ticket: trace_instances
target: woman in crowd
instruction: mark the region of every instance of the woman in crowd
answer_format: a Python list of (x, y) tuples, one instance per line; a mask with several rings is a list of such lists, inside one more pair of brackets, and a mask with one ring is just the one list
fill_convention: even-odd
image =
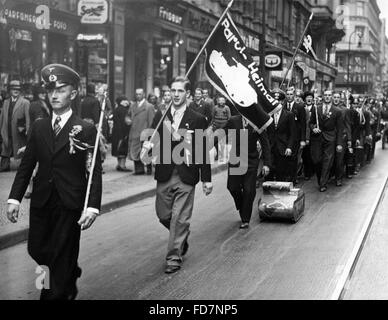
[(113, 119), (112, 142), (112, 156), (117, 157), (118, 163), (115, 170), (119, 171), (123, 171), (128, 172), (133, 171), (126, 167), (126, 158), (128, 154), (128, 138), (130, 127), (132, 122), (129, 115), (129, 108), (130, 104), (128, 100), (125, 96), (121, 96), (116, 99), (116, 107), (113, 112)]

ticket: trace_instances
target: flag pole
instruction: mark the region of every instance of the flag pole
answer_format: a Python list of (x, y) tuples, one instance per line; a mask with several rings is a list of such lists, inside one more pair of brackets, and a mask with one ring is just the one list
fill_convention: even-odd
[[(209, 42), (224, 18), (231, 7), (234, 1), (235, 0), (231, 0), (225, 9), (223, 13), (216, 24), (203, 45), (201, 49), (198, 53), (196, 57), (191, 65), (185, 75), (185, 79), (189, 76), (199, 59), (206, 47)], [(149, 140), (149, 146), (145, 147), (143, 145), (143, 147), (140, 154), (140, 159), (143, 159), (144, 157), (149, 151), (152, 147), (152, 143), (155, 138), (157, 132), (165, 118), (167, 114), (171, 108), (172, 104), (172, 100), (171, 100), (166, 110), (157, 124), (151, 137)]]
[[(288, 68), (286, 73), (279, 88), (281, 88), (288, 75), (289, 71), (293, 69), (296, 56), (301, 45), (304, 39), (304, 37), (311, 22), (314, 15), (314, 13), (312, 12), (307, 23), (301, 38), (297, 47), (296, 48), (294, 53), (293, 56), (291, 64)], [(288, 86), (289, 86), (291, 79), (288, 82)], [(291, 77), (292, 79), (292, 74), (291, 72)]]
[(106, 106), (107, 94), (107, 92), (104, 92), (104, 100), (103, 100), (100, 112), (100, 116), (97, 131), (94, 147), (93, 152), (91, 165), (89, 173), (88, 181), (85, 199), (84, 202), (83, 213), (86, 213), (87, 206), (88, 204), (91, 187), (94, 170), (95, 166), (97, 153), (99, 146), (100, 137), (101, 133), (104, 114)]

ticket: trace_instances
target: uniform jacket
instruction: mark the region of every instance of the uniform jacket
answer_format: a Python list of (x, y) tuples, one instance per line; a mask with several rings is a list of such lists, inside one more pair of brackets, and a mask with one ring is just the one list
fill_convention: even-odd
[[(196, 158), (195, 145), (196, 147), (195, 133), (192, 134), (192, 159), (187, 167), (187, 163), (177, 164), (174, 163), (171, 151), (171, 160), (169, 164), (163, 156), (164, 152), (170, 152), (170, 150), (165, 150), (166, 147), (163, 142), (164, 136), (163, 131), (164, 124), (162, 124), (159, 129), (160, 144), (160, 153), (159, 164), (156, 164), (155, 171), (155, 179), (159, 182), (167, 182), (170, 178), (176, 166), (180, 178), (183, 183), (195, 186), (200, 180), (203, 182), (211, 182), (211, 167), (208, 153), (206, 150), (206, 137), (203, 141), (203, 157), (199, 163), (193, 164)], [(205, 130), (207, 127), (207, 123), (205, 117), (195, 112), (189, 108), (186, 108), (186, 110), (181, 121), (179, 129), (187, 129), (191, 130), (200, 129)], [(158, 111), (155, 116), (152, 126), (154, 130), (162, 116), (162, 112)], [(165, 120), (172, 122), (172, 117), (171, 112), (167, 112)], [(171, 141), (171, 150), (180, 142)], [(171, 135), (165, 138), (171, 140)], [(183, 150), (180, 155), (183, 156)]]
[[(74, 125), (78, 125), (82, 126), (82, 131), (77, 137), (83, 142), (94, 145), (96, 134), (96, 130), (94, 126), (84, 121), (73, 113), (55, 139), (50, 118), (36, 120), (33, 125), (30, 138), (10, 192), (9, 199), (15, 199), (21, 202), (36, 164), (39, 164), (38, 172), (33, 180), (33, 191), (31, 197), (31, 207), (36, 208), (43, 208), (47, 202), (51, 194), (52, 189), (55, 187), (62, 202), (65, 207), (70, 210), (82, 210), (87, 186), (86, 151), (78, 151), (74, 154), (69, 154), (69, 134)], [(95, 168), (91, 188), (88, 206), (93, 208), (100, 209), (102, 189), (101, 168), (101, 157), (97, 153)]]
[(346, 143), (349, 141), (352, 141), (352, 133), (351, 126), (352, 118), (351, 120), (352, 115), (350, 109), (347, 109), (345, 105), (344, 104), (340, 104), (337, 106), (334, 105), (334, 107), (338, 108), (341, 112), (342, 125), (343, 129), (343, 142)]
[(286, 149), (291, 149), (294, 155), (297, 150), (295, 149), (297, 132), (296, 127), (294, 115), (290, 112), (284, 109), (282, 109), (281, 113), (279, 118), (277, 127), (275, 127), (275, 121), (273, 121), (267, 130), (270, 143), (271, 149), (272, 154), (276, 154), (284, 156)]
[[(252, 127), (248, 125), (246, 129), (248, 132), (248, 168), (257, 168), (259, 164), (260, 155), (257, 146), (257, 141), (260, 142), (263, 161), (265, 166), (271, 167), (271, 155), (269, 139), (266, 130), (259, 134), (255, 131), (254, 131)], [(241, 114), (230, 118), (225, 128), (229, 132), (230, 128), (236, 130), (236, 141), (232, 145), (231, 153), (239, 157), (241, 152), (240, 137), (241, 132), (240, 130), (244, 129), (243, 123)], [(239, 166), (239, 164), (230, 164), (230, 166)]]
[[(30, 124), (30, 118), (29, 114), (30, 102), (23, 97), (19, 96), (14, 106), (12, 115), (12, 119), (8, 119), (8, 114), (10, 102), (10, 99), (5, 100), (0, 117), (0, 131), (2, 139), (2, 156), (9, 157), (12, 155), (17, 159), (17, 151), (26, 145), (27, 138), (27, 134), (29, 130)], [(8, 121), (11, 121), (12, 135), (12, 144), (10, 143), (8, 135)], [(22, 124), (25, 126), (25, 130), (23, 132), (19, 132), (18, 125)]]
[[(343, 127), (342, 114), (340, 110), (332, 105), (328, 114), (323, 116), (323, 106), (322, 104), (317, 107), (317, 113), (315, 107), (312, 108), (310, 126), (312, 138), (322, 135), (325, 140), (333, 142), (336, 142), (336, 145), (342, 145), (343, 138), (342, 135), (343, 131)], [(318, 135), (314, 134), (313, 131), (317, 126), (317, 119), (316, 114), (318, 114), (318, 120), (319, 128), (322, 132)]]
[[(298, 144), (302, 141), (306, 141), (306, 112), (303, 104), (298, 104), (295, 102), (293, 102), (293, 107), (291, 111), (293, 113), (296, 126), (296, 139), (295, 143)], [(287, 110), (287, 106), (288, 102), (286, 101), (285, 100), (283, 109)]]

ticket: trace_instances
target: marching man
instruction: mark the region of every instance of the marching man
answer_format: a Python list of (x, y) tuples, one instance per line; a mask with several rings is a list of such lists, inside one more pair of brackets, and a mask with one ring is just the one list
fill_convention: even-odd
[(20, 204), (29, 182), (34, 169), (38, 162), (39, 166), (34, 182), (30, 208), (30, 223), (28, 243), (28, 252), (38, 265), (47, 267), (49, 272), (49, 282), (45, 278), (40, 298), (44, 300), (74, 300), (78, 292), (75, 280), (82, 274), (77, 262), (79, 253), (80, 231), (89, 228), (95, 220), (100, 211), (102, 189), (101, 168), (101, 162), (99, 154), (97, 154), (88, 203), (88, 208), (82, 213), (87, 187), (87, 178), (88, 174), (87, 161), (89, 153), (87, 148), (70, 146), (69, 137), (74, 137), (83, 146), (94, 146), (96, 137), (96, 127), (84, 121), (71, 111), (71, 103), (77, 96), (80, 77), (74, 70), (64, 65), (52, 64), (44, 67), (41, 72), (42, 77), (46, 84), (49, 100), (53, 110), (52, 118), (38, 119), (33, 125), (25, 153), (17, 173), (9, 196), (7, 212), (8, 218), (13, 223), (17, 223)]

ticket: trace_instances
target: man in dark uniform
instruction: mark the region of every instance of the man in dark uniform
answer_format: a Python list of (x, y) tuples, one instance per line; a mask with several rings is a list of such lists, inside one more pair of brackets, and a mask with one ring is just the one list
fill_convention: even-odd
[(293, 113), (288, 111), (283, 107), (273, 115), (273, 121), (267, 130), (269, 140), (270, 144), (272, 165), (270, 173), (267, 178), (267, 180), (272, 180), (288, 182), (293, 182), (294, 176), (294, 171), (292, 166), (293, 162), (292, 156), (295, 151), (296, 143), (295, 144), (297, 131)]
[[(53, 113), (52, 117), (44, 119), (39, 119), (34, 123), (24, 156), (17, 173), (9, 196), (7, 212), (10, 221), (16, 224), (21, 200), (25, 192), (36, 164), (40, 164), (34, 183), (30, 208), (30, 223), (28, 243), (28, 252), (38, 265), (47, 267), (49, 272), (49, 284), (45, 278), (44, 287), (41, 292), (41, 299), (56, 300), (74, 300), (78, 292), (75, 280), (82, 274), (77, 262), (79, 253), (80, 231), (89, 228), (96, 218), (100, 209), (102, 188), (100, 156), (97, 154), (95, 167), (86, 212), (83, 211), (89, 172), (90, 156), (92, 152), (96, 137), (96, 128), (75, 115), (71, 108), (71, 102), (76, 98), (78, 91), (79, 75), (72, 69), (64, 65), (53, 64), (43, 67), (41, 74), (46, 86)], [(76, 145), (71, 147), (69, 141), (70, 134), (79, 141)]]
[(296, 126), (296, 137), (295, 146), (293, 146), (292, 163), (291, 162), (293, 176), (292, 183), (297, 184), (298, 167), (298, 163), (302, 163), (302, 151), (306, 144), (306, 112), (304, 106), (295, 102), (295, 90), (292, 86), (286, 90), (286, 100), (284, 104), (284, 108), (288, 111), (293, 113), (294, 117)]
[(323, 104), (313, 108), (310, 124), (310, 128), (312, 132), (311, 141), (311, 148), (312, 158), (317, 176), (320, 192), (324, 192), (327, 191), (327, 185), (330, 177), (330, 173), (334, 160), (335, 151), (342, 152), (342, 132), (343, 134), (341, 111), (332, 105), (332, 91), (328, 90), (324, 92), (324, 99)]
[[(206, 118), (195, 112), (187, 106), (187, 98), (188, 80), (182, 77), (178, 77), (172, 81), (171, 90), (173, 100), (172, 105), (158, 131), (160, 139), (160, 158), (155, 167), (155, 177), (157, 181), (156, 196), (156, 212), (161, 224), (169, 230), (169, 239), (167, 252), (165, 273), (174, 273), (180, 270), (184, 256), (188, 249), (188, 239), (190, 232), (190, 223), (193, 209), (195, 189), (196, 184), (201, 180), (204, 194), (208, 195), (212, 192), (211, 173), (211, 167), (208, 161), (209, 155), (206, 149), (205, 136), (203, 143), (203, 159), (197, 159), (194, 147), (188, 162), (182, 150), (177, 154), (188, 134), (192, 137), (191, 145), (196, 146), (195, 130), (205, 130), (207, 126)], [(163, 115), (160, 109), (155, 115), (152, 125), (154, 130)], [(143, 148), (150, 149), (149, 141), (145, 141)], [(185, 159), (183, 163), (181, 158)]]
[(370, 124), (370, 114), (365, 111), (365, 106), (364, 101), (359, 98), (353, 98), (353, 107), (356, 112), (354, 133), (355, 145), (354, 147), (355, 151), (355, 169), (354, 174), (356, 175), (360, 172), (361, 167), (365, 165), (366, 155), (365, 149), (366, 145), (370, 143), (372, 139), (372, 136)]
[[(230, 118), (225, 128), (231, 133), (235, 134), (235, 138), (231, 139), (232, 145), (231, 155), (232, 154), (239, 158), (242, 152), (247, 152), (248, 156), (248, 161), (245, 165), (241, 163), (229, 163), (227, 187), (233, 198), (237, 209), (241, 218), (241, 223), (240, 228), (244, 229), (248, 228), (252, 213), (253, 204), (256, 194), (256, 180), (260, 157), (257, 145), (258, 140), (260, 142), (262, 157), (264, 161), (263, 171), (262, 169), (263, 177), (269, 174), (271, 162), (271, 155), (268, 137), (266, 132), (258, 134), (243, 116), (239, 115)], [(230, 167), (245, 166), (240, 169), (246, 172), (240, 175), (231, 174)], [(241, 131), (247, 131), (247, 141), (243, 140), (241, 145), (240, 140)]]
[(338, 187), (342, 186), (342, 180), (345, 173), (344, 167), (349, 163), (349, 152), (352, 151), (351, 120), (351, 114), (349, 109), (347, 109), (346, 105), (341, 102), (341, 95), (338, 91), (333, 94), (333, 106), (338, 109), (341, 113), (341, 119), (343, 131), (342, 132), (342, 152), (335, 152), (335, 164), (334, 168), (335, 172), (336, 184)]
[(311, 156), (311, 146), (310, 141), (311, 131), (309, 126), (311, 117), (311, 112), (313, 107), (314, 95), (312, 92), (305, 92), (303, 96), (305, 102), (306, 120), (306, 145), (302, 153), (303, 167), (304, 177), (305, 181), (310, 180), (314, 173), (314, 167)]

